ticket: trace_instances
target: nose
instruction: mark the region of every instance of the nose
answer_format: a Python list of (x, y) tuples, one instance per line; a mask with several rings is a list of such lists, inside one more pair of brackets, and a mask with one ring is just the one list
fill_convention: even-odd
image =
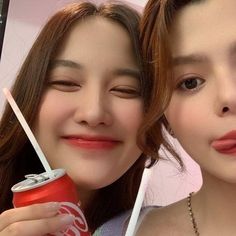
[(90, 90), (81, 91), (80, 97), (78, 98), (77, 103), (78, 105), (74, 114), (74, 119), (76, 123), (78, 123), (92, 127), (95, 127), (101, 125), (106, 125), (108, 126), (112, 124), (112, 119), (111, 108), (108, 103), (109, 103), (104, 95), (99, 91), (94, 91), (94, 89)]
[(236, 79), (235, 75), (234, 78), (231, 73), (231, 77), (229, 74), (227, 77), (223, 77), (219, 78), (218, 86), (214, 89), (216, 89), (217, 97), (217, 101), (216, 99), (218, 106), (217, 104), (218, 109), (217, 109), (220, 116), (226, 116), (232, 114), (236, 114)]

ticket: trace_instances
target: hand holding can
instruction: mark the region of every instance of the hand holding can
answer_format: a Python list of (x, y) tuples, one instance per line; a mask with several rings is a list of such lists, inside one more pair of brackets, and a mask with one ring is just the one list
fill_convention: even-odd
[(52, 202), (60, 202), (60, 207), (57, 214), (68, 214), (74, 216), (74, 220), (73, 224), (63, 231), (55, 233), (49, 234), (51, 236), (90, 236), (87, 223), (83, 213), (78, 204), (78, 199), (76, 187), (72, 180), (68, 176), (63, 169), (57, 169), (53, 171), (53, 178), (49, 178), (46, 172), (38, 175), (30, 175), (26, 176), (27, 179), (17, 184), (12, 187), (13, 195), (13, 203), (15, 207), (19, 207), (31, 205), (37, 203)]
[(42, 235), (46, 235), (51, 232), (58, 232), (68, 228), (74, 221), (74, 216), (66, 214), (61, 215), (57, 214), (60, 207), (60, 203), (54, 202), (50, 202), (46, 203), (35, 204), (27, 206), (10, 209), (5, 211), (0, 214), (0, 236), (11, 236), (18, 235), (25, 236)]

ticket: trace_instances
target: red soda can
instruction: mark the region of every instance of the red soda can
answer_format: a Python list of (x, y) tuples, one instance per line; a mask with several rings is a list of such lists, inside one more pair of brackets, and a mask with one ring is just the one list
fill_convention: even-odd
[(75, 219), (73, 224), (65, 230), (60, 232), (54, 233), (48, 235), (55, 236), (89, 236), (91, 235), (88, 230), (88, 226), (84, 215), (78, 204), (78, 197), (76, 187), (74, 183), (66, 173), (64, 169), (54, 169), (52, 175), (54, 177), (49, 177), (47, 173), (45, 172), (41, 174), (33, 174), (27, 175), (25, 180), (14, 185), (11, 189), (13, 193), (13, 203), (14, 207), (20, 207), (38, 203), (53, 202), (60, 202), (61, 206), (58, 213), (61, 214), (71, 214), (75, 216)]

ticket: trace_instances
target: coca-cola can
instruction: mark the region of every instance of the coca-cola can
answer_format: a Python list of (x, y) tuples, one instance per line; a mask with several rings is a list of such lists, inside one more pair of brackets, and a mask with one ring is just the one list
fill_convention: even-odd
[(16, 184), (12, 187), (13, 197), (13, 203), (14, 207), (20, 207), (38, 203), (53, 202), (60, 202), (61, 206), (58, 213), (61, 214), (71, 214), (75, 216), (74, 223), (65, 230), (60, 232), (49, 234), (47, 235), (56, 236), (90, 236), (87, 223), (84, 215), (78, 204), (79, 199), (78, 198), (77, 190), (75, 185), (71, 179), (66, 173), (64, 169), (56, 169), (52, 171), (52, 176), (49, 177), (46, 172), (39, 174), (34, 174), (26, 175), (26, 179)]

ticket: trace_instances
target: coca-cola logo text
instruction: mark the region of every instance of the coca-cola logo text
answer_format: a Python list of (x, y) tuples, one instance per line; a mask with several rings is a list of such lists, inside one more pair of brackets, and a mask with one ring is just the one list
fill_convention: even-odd
[(52, 234), (49, 235), (54, 236), (85, 236), (90, 235), (88, 231), (88, 226), (86, 220), (82, 211), (78, 206), (70, 202), (61, 202), (61, 206), (59, 212), (59, 214), (70, 214), (75, 216), (75, 219), (73, 225), (72, 225), (65, 230), (63, 231)]

